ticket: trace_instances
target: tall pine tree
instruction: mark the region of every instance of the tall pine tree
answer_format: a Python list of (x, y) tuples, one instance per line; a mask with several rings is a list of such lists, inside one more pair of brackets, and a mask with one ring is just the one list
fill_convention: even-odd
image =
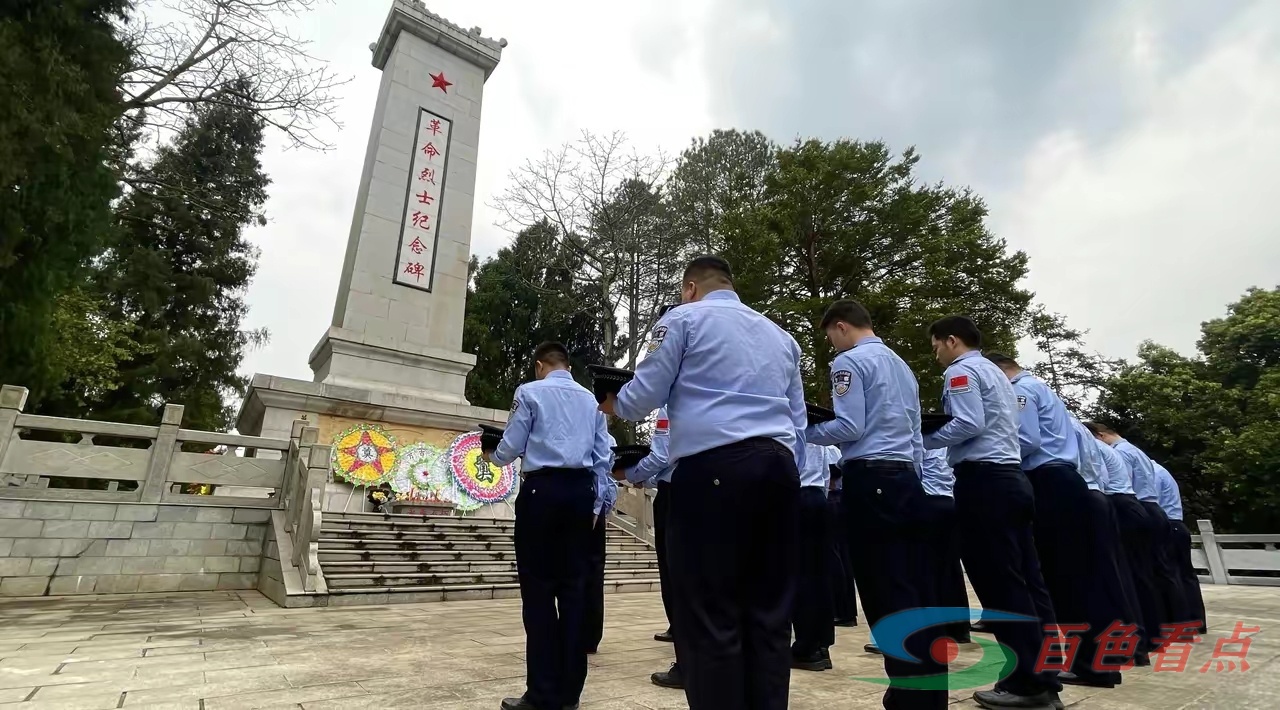
[(31, 387), (33, 406), (65, 376), (66, 359), (58, 357), (59, 297), (84, 279), (91, 260), (99, 251), (111, 224), (111, 203), (119, 194), (116, 171), (122, 142), (117, 130), (124, 108), (115, 83), (129, 62), (129, 49), (115, 31), (131, 3), (126, 0), (8, 0), (0, 5), (0, 161), (0, 382)]
[(269, 182), (260, 162), (264, 123), (246, 100), (247, 82), (239, 90), (227, 92), (225, 102), (201, 107), (151, 164), (140, 169), (128, 180), (133, 187), (118, 209), (120, 236), (100, 261), (99, 294), (110, 319), (134, 323), (135, 339), (144, 350), (119, 365), (122, 386), (107, 393), (92, 410), (93, 416), (116, 421), (154, 422), (164, 402), (180, 403), (186, 406), (184, 424), (193, 428), (220, 431), (230, 424), (233, 413), (227, 402), (242, 393), (248, 382), (237, 373), (247, 348), (266, 339), (265, 331), (247, 332), (241, 328), (247, 309), (243, 296), (256, 269), (257, 251), (244, 236), (246, 226), (265, 221), (260, 212)]

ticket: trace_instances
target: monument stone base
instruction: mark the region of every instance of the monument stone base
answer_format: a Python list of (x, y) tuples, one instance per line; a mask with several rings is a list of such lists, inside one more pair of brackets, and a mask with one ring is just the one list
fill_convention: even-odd
[(361, 333), (338, 327), (330, 327), (312, 352), (309, 361), (317, 382), (349, 388), (385, 391), (397, 396), (407, 396), (464, 405), (469, 404), (465, 397), (466, 376), (475, 365), (476, 358), (471, 354), (399, 342), (393, 350)]

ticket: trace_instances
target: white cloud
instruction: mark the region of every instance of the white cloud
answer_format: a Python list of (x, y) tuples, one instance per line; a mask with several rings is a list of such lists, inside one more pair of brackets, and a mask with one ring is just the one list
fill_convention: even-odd
[(1139, 341), (1153, 339), (1188, 353), (1193, 350), (1200, 322), (1223, 314), (1227, 305), (1252, 285), (1271, 287), (1280, 283), (1280, 247), (1275, 208), (1275, 174), (1280, 162), (1280, 75), (1275, 6), (1259, 7), (1223, 31), (1199, 62), (1151, 87), (1141, 114), (1102, 150), (1094, 149), (1069, 129), (1044, 137), (1024, 160), (1024, 182), (1010, 193), (992, 196), (995, 230), (1031, 255), (1031, 286), (1052, 309), (1066, 313), (1074, 325), (1092, 329), (1091, 344), (1110, 356), (1132, 356)]

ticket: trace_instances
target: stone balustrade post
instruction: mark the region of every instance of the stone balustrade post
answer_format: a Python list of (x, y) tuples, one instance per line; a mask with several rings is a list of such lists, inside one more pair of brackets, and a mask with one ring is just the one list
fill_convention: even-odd
[(15, 433), (15, 426), (17, 418), (24, 408), (29, 392), (26, 388), (9, 385), (3, 385), (0, 389), (0, 466), (2, 466), (10, 443)]
[(1212, 522), (1208, 520), (1197, 520), (1197, 525), (1200, 533), (1202, 548), (1206, 558), (1213, 584), (1230, 584), (1230, 580), (1215, 533)]
[(141, 489), (140, 502), (145, 503), (159, 503), (167, 489), (167, 477), (175, 454), (178, 450), (178, 433), (183, 418), (184, 406), (175, 404), (167, 404), (164, 410), (157, 437), (152, 443), (146, 476)]

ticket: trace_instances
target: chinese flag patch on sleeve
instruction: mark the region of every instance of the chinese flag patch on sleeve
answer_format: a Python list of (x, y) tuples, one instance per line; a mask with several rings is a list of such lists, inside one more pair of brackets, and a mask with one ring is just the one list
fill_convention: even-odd
[(667, 432), (669, 429), (669, 419), (658, 419), (656, 425), (657, 431), (662, 432)]
[(968, 375), (960, 375), (950, 378), (948, 386), (951, 390), (966, 389), (969, 387), (969, 380)]

